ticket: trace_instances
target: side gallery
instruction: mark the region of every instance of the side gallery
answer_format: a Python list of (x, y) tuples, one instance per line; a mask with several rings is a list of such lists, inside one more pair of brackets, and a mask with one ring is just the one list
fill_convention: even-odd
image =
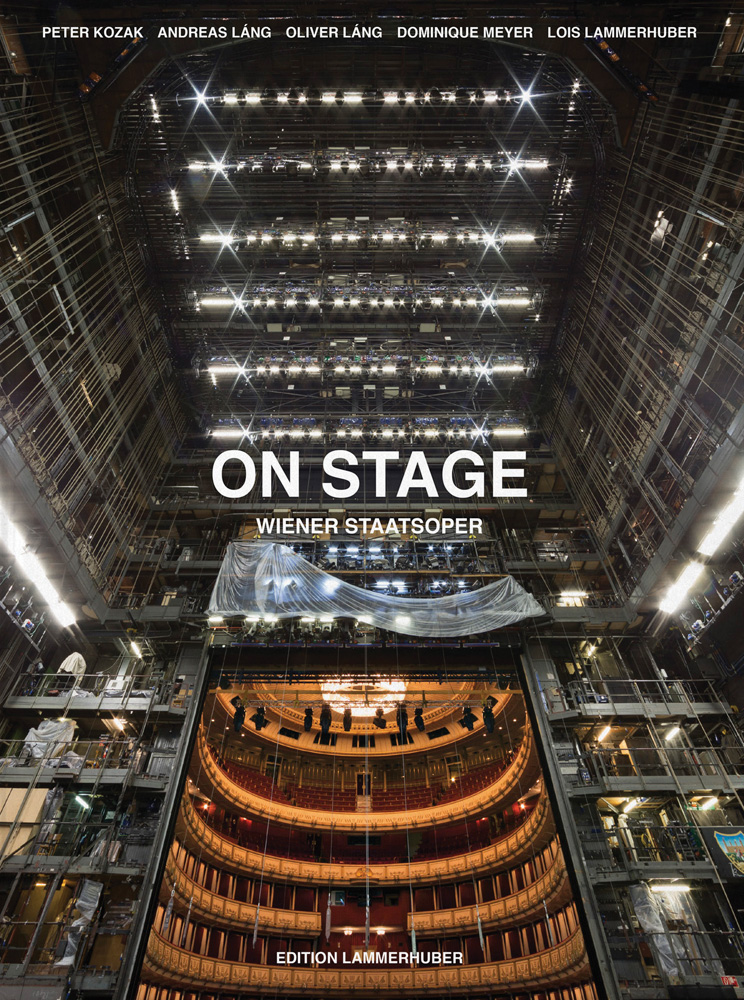
[[(424, 451), (412, 451), (405, 464), (395, 496), (404, 499), (411, 490), (424, 490), (428, 497), (447, 496), (460, 499), (486, 496), (485, 460), (481, 454), (468, 450), (459, 450), (448, 454), (441, 466), (441, 490), (435, 481)], [(241, 450), (228, 450), (221, 453), (213, 463), (212, 478), (216, 491), (224, 497), (234, 499), (246, 496), (256, 485), (257, 477), (256, 460)], [(359, 456), (347, 450), (338, 449), (325, 453), (322, 464), (324, 480), (321, 488), (327, 496), (345, 500), (356, 495), (360, 488), (360, 476), (352, 470), (360, 464)], [(273, 497), (280, 488), (288, 498), (300, 497), (300, 451), (288, 452), (288, 463), (283, 463), (270, 451), (261, 454), (261, 497)], [(526, 461), (525, 451), (492, 451), (491, 456), (491, 497), (523, 497), (527, 495), (526, 489), (504, 487), (504, 479), (523, 478), (525, 469), (506, 464)], [(401, 460), (399, 451), (374, 450), (361, 452), (361, 462), (374, 464), (375, 497), (382, 498), (391, 496), (388, 484), (388, 463), (397, 463)], [(236, 488), (225, 484), (225, 467), (231, 462), (240, 464), (242, 481)], [(459, 480), (467, 485), (458, 485), (455, 481), (456, 469), (460, 473)]]

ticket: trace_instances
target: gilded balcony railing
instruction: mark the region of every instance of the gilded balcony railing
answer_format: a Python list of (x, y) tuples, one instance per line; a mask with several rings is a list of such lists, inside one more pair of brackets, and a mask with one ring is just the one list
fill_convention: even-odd
[(176, 833), (187, 845), (191, 844), (204, 860), (209, 860), (221, 867), (239, 874), (262, 873), (266, 879), (288, 880), (302, 884), (328, 885), (330, 880), (342, 884), (350, 884), (368, 877), (378, 883), (399, 884), (411, 880), (422, 885), (457, 879), (474, 874), (494, 873), (513, 866), (542, 848), (554, 837), (555, 829), (547, 798), (543, 794), (524, 823), (507, 835), (489, 846), (455, 856), (408, 862), (399, 862), (361, 866), (357, 863), (324, 863), (278, 856), (244, 847), (222, 836), (208, 825), (195, 808), (189, 795), (183, 797)]
[(571, 893), (562, 853), (559, 851), (549, 869), (533, 883), (518, 892), (487, 902), (459, 907), (427, 911), (417, 911), (408, 914), (408, 931), (414, 926), (418, 937), (427, 937), (435, 934), (447, 937), (476, 930), (479, 916), (484, 929), (488, 930), (505, 925), (511, 927), (527, 923), (544, 914), (543, 902), (554, 908), (570, 901)]
[[(239, 925), (253, 927), (256, 916), (257, 907), (253, 904), (231, 899), (208, 890), (192, 879), (178, 867), (173, 851), (170, 851), (166, 865), (166, 879), (162, 891), (167, 891), (167, 884), (172, 884), (183, 908), (191, 907), (191, 912), (204, 918), (209, 924), (233, 928)], [(281, 936), (316, 937), (321, 933), (321, 913), (280, 909), (261, 905), (260, 918), (262, 930), (273, 929)]]
[(299, 807), (258, 796), (232, 781), (218, 765), (209, 748), (201, 728), (197, 737), (198, 756), (192, 759), (191, 778), (204, 789), (210, 781), (215, 795), (239, 812), (306, 829), (324, 829), (349, 832), (364, 831), (372, 834), (382, 831), (405, 830), (443, 826), (462, 821), (474, 815), (482, 816), (485, 812), (498, 809), (528, 790), (541, 773), (531, 730), (526, 729), (518, 751), (510, 765), (492, 784), (470, 795), (427, 808), (393, 812), (332, 812)]
[(195, 955), (167, 941), (154, 929), (150, 935), (142, 976), (146, 981), (193, 987), (218, 987), (275, 995), (378, 995), (391, 990), (429, 994), (433, 992), (466, 994), (476, 990), (540, 988), (578, 981), (590, 977), (582, 933), (578, 929), (568, 938), (555, 946), (529, 956), (475, 965), (427, 967), (379, 967), (363, 969), (358, 966), (281, 966), (251, 965)]

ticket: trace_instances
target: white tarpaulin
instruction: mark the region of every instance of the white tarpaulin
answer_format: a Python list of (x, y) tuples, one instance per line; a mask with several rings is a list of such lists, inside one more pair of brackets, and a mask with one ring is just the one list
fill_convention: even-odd
[(79, 677), (85, 675), (86, 663), (83, 657), (78, 651), (67, 656), (61, 663), (58, 668), (58, 672), (67, 673)]
[(411, 598), (377, 593), (348, 583), (318, 568), (284, 545), (266, 540), (230, 543), (210, 599), (209, 613), (226, 615), (271, 615), (281, 619), (303, 616), (352, 618), (387, 630), (404, 634), (437, 637), (469, 635), (501, 628), (527, 618), (545, 615), (542, 606), (509, 575), (474, 592), (436, 598)]
[(52, 757), (59, 755), (63, 751), (63, 746), (73, 738), (76, 723), (70, 719), (48, 720), (43, 721), (35, 728), (30, 728), (24, 740), (23, 753), (35, 759), (40, 759), (45, 756)]
[(78, 911), (80, 915), (72, 921), (68, 926), (64, 952), (61, 958), (54, 963), (56, 967), (74, 965), (77, 951), (84, 933), (90, 925), (99, 903), (104, 883), (85, 878), (74, 906), (74, 910)]

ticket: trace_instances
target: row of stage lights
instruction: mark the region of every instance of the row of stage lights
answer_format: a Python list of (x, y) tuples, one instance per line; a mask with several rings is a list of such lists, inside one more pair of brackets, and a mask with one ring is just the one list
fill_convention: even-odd
[[(275, 107), (283, 105), (290, 107), (310, 106), (363, 106), (369, 108), (387, 106), (440, 106), (452, 104), (459, 107), (504, 106), (510, 104), (531, 104), (533, 97), (531, 88), (514, 91), (506, 88), (490, 89), (457, 87), (442, 89), (435, 87), (427, 89), (385, 91), (371, 87), (361, 91), (340, 89), (333, 91), (314, 88), (299, 88), (293, 87), (285, 91), (267, 87), (261, 91), (218, 91), (208, 95), (206, 91), (196, 91), (192, 97), (197, 106), (230, 106), (237, 107), (254, 106)], [(153, 115), (160, 115), (155, 98), (150, 97)], [(570, 93), (575, 94), (579, 88), (579, 83), (575, 81)]]
[(436, 428), (432, 427), (408, 430), (388, 428), (381, 430), (368, 430), (361, 428), (323, 430), (319, 428), (265, 429), (259, 432), (239, 427), (221, 427), (211, 428), (210, 437), (225, 439), (229, 438), (238, 439), (246, 437), (251, 440), (271, 437), (279, 439), (283, 437), (317, 439), (334, 436), (338, 438), (400, 438), (423, 437), (431, 439), (440, 437), (455, 438), (483, 438), (487, 436), (502, 437), (522, 437), (528, 432), (524, 427), (516, 425), (504, 425), (493, 427), (481, 427), (453, 429)]
[(526, 171), (545, 171), (549, 166), (549, 160), (541, 158), (527, 158), (506, 153), (487, 156), (440, 156), (427, 153), (407, 152), (405, 156), (389, 153), (361, 156), (347, 153), (336, 156), (319, 155), (310, 159), (277, 154), (252, 156), (233, 161), (215, 158), (195, 160), (188, 163), (188, 172), (209, 174), (220, 176), (246, 171), (254, 173), (319, 174), (341, 174), (358, 173), (363, 176), (373, 173), (414, 171), (435, 176), (449, 172), (458, 178), (470, 172), (483, 173), (503, 170), (510, 176)]
[[(409, 720), (408, 708), (405, 701), (400, 701), (394, 709), (391, 721), (398, 730), (402, 744), (406, 745)], [(495, 730), (494, 708), (498, 705), (495, 698), (488, 696), (483, 706), (482, 714), (485, 731), (489, 734), (493, 734)], [(230, 700), (234, 708), (233, 721), (234, 732), (240, 733), (246, 720), (246, 708), (239, 695)], [(330, 735), (333, 719), (331, 706), (326, 703), (321, 707), (319, 715), (319, 727), (322, 734)], [(467, 704), (463, 709), (461, 725), (472, 733), (479, 716)], [(255, 729), (258, 733), (269, 724), (264, 706), (260, 704), (251, 719)], [(424, 709), (422, 705), (414, 709), (413, 723), (418, 732), (425, 733)], [(352, 707), (346, 707), (342, 713), (342, 730), (347, 733), (352, 730), (354, 715)], [(389, 720), (385, 718), (385, 710), (380, 706), (371, 721), (377, 729), (387, 729)], [(304, 732), (311, 732), (314, 724), (314, 715), (313, 708), (309, 706), (304, 711), (303, 726)]]
[(501, 374), (516, 374), (523, 373), (527, 366), (520, 360), (514, 362), (490, 364), (484, 363), (443, 365), (439, 364), (412, 365), (401, 365), (389, 363), (377, 364), (299, 364), (295, 363), (273, 364), (259, 364), (255, 366), (242, 366), (236, 363), (225, 363), (208, 365), (207, 371), (211, 376), (224, 375), (242, 375), (248, 377), (253, 374), (261, 376), (296, 375), (302, 374), (317, 376), (325, 374), (348, 375), (378, 375), (413, 374), (432, 377), (442, 375), (486, 377)]
[(289, 295), (280, 299), (271, 295), (261, 297), (245, 298), (235, 295), (205, 295), (197, 299), (197, 308), (229, 308), (241, 311), (251, 308), (272, 308), (276, 307), (293, 308), (300, 306), (311, 308), (329, 307), (338, 308), (392, 308), (409, 307), (440, 308), (446, 306), (454, 308), (478, 308), (482, 310), (500, 308), (528, 308), (534, 305), (534, 296), (524, 294), (476, 296), (452, 296), (436, 295), (423, 297), (414, 293), (402, 295), (355, 295), (326, 297)]
[(410, 232), (398, 230), (327, 232), (323, 233), (309, 232), (274, 232), (260, 231), (255, 233), (221, 232), (202, 233), (199, 237), (200, 243), (234, 248), (266, 246), (276, 243), (291, 246), (299, 244), (306, 247), (316, 244), (320, 246), (332, 246), (366, 244), (378, 244), (382, 245), (407, 244), (414, 249), (420, 249), (429, 245), (438, 246), (469, 244), (501, 250), (508, 245), (535, 246), (536, 234), (525, 232), (454, 231)]

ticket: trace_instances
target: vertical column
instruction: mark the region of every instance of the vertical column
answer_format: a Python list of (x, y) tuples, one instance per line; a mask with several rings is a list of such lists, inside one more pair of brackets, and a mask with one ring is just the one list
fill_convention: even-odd
[(545, 655), (540, 645), (525, 641), (522, 656), (522, 684), (527, 712), (532, 726), (546, 786), (560, 838), (566, 849), (564, 856), (594, 977), (602, 985), (607, 1000), (620, 1000), (619, 987), (597, 903), (583, 859), (582, 847), (573, 819), (568, 793), (563, 783), (552, 746), (551, 734), (541, 690), (540, 678), (554, 672), (554, 665)]

